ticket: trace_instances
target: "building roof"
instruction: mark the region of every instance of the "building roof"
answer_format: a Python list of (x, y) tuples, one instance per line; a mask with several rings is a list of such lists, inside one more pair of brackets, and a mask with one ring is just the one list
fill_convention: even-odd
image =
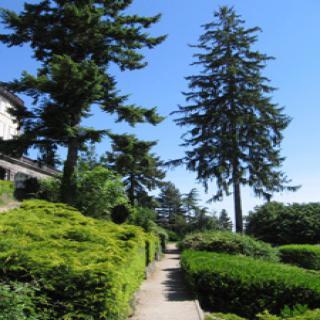
[(6, 89), (4, 87), (0, 86), (0, 96), (2, 96), (9, 100), (11, 103), (17, 106), (24, 106), (24, 102), (19, 97), (14, 94), (10, 92)]

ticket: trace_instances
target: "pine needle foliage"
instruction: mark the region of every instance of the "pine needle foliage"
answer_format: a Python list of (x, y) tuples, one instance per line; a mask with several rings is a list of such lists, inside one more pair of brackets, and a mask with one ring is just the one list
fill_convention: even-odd
[(158, 156), (151, 152), (151, 149), (156, 145), (157, 141), (144, 141), (140, 140), (133, 135), (119, 135), (111, 134), (109, 135), (112, 140), (112, 151), (106, 153), (105, 161), (107, 166), (124, 178), (124, 182), (131, 205), (136, 205), (145, 206), (152, 205), (152, 197), (148, 196), (148, 191), (151, 191), (162, 185), (162, 181), (165, 176), (165, 172), (163, 169), (163, 163)]
[(91, 116), (90, 111), (93, 104), (98, 105), (107, 114), (116, 116), (118, 121), (124, 121), (132, 125), (146, 121), (154, 125), (162, 120), (154, 108), (145, 108), (127, 103), (128, 95), (121, 95), (117, 89), (117, 82), (111, 71), (111, 66), (118, 66), (122, 71), (144, 68), (146, 64), (141, 49), (155, 47), (164, 40), (165, 36), (152, 37), (147, 31), (153, 25), (159, 21), (160, 15), (146, 17), (126, 13), (133, 0), (113, 1), (90, 0), (80, 1), (44, 0), (36, 3), (26, 1), (23, 11), (18, 13), (4, 9), (0, 10), (0, 19), (8, 32), (0, 35), (0, 41), (9, 47), (27, 44), (31, 46), (35, 58), (40, 64), (36, 76), (24, 72), (20, 79), (4, 85), (14, 92), (28, 94), (33, 100), (33, 108), (20, 106), (14, 107), (11, 112), (23, 130), (23, 134), (2, 144), (3, 152), (20, 154), (32, 146), (43, 150), (50, 146), (54, 149), (58, 146), (67, 147), (67, 156), (64, 166), (61, 195), (64, 202), (71, 203), (76, 189), (74, 178), (79, 149), (87, 142), (99, 142), (107, 131), (82, 126), (82, 120)]
[(240, 185), (249, 185), (257, 195), (270, 200), (273, 193), (288, 189), (292, 190), (296, 188), (288, 186), (289, 181), (281, 169), (281, 165), (284, 159), (280, 154), (280, 144), (283, 138), (283, 130), (288, 126), (290, 119), (283, 113), (283, 109), (273, 102), (271, 94), (275, 89), (269, 85), (269, 80), (262, 74), (267, 62), (273, 58), (259, 52), (253, 48), (257, 41), (258, 27), (246, 28), (244, 20), (238, 15), (233, 8), (223, 6), (215, 13), (213, 21), (203, 26), (205, 33), (200, 36), (198, 44), (193, 47), (200, 51), (194, 55), (195, 60), (192, 65), (197, 66), (201, 70), (198, 75), (193, 75), (186, 78), (189, 84), (189, 92), (184, 93), (187, 102), (186, 106), (179, 106), (179, 110), (173, 113), (181, 116), (175, 120), (179, 126), (185, 126), (189, 128), (183, 136), (184, 142), (183, 146), (188, 148), (184, 158), (173, 162), (177, 164), (185, 164), (189, 170), (196, 172), (198, 181), (202, 182), (207, 190), (210, 182), (215, 179), (218, 191), (213, 195), (212, 200), (219, 200), (225, 195), (229, 195), (232, 186), (235, 200), (236, 231), (242, 232), (243, 228), (242, 217)]
[[(129, 311), (129, 303), (144, 277), (146, 263), (153, 260), (160, 245), (157, 237), (152, 234), (146, 234), (140, 228), (127, 225), (121, 226), (108, 222), (85, 217), (72, 207), (62, 204), (56, 204), (38, 200), (24, 202), (21, 208), (9, 211), (0, 216), (0, 279), (15, 280), (22, 282), (37, 282), (40, 291), (39, 296), (46, 299), (36, 299), (37, 308), (49, 308), (52, 315), (50, 319), (95, 319), (122, 320), (126, 319)], [(41, 300), (46, 300), (49, 305), (41, 306)]]

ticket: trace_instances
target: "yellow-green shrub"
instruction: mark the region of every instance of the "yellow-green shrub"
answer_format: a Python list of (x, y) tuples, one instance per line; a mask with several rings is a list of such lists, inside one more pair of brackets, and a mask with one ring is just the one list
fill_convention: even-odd
[[(63, 204), (55, 204), (37, 200), (25, 202), (19, 209), (12, 210), (0, 216), (0, 278), (15, 279), (23, 282), (36, 281), (40, 287), (40, 294), (46, 297), (55, 313), (53, 319), (104, 319), (113, 320), (126, 319), (129, 311), (128, 305), (134, 293), (143, 279), (146, 262), (154, 259), (156, 249), (159, 241), (155, 236), (147, 234), (137, 227), (126, 225), (118, 225), (108, 222), (85, 217), (73, 208)], [(149, 247), (148, 258), (146, 254), (146, 242)]]

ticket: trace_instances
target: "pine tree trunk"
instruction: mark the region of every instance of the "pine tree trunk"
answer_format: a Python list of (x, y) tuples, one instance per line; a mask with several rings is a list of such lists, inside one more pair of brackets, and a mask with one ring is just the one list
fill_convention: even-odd
[(128, 194), (129, 200), (131, 205), (134, 206), (135, 202), (135, 184), (133, 175), (131, 175), (130, 178), (130, 186), (128, 190)]
[(242, 208), (241, 199), (240, 184), (238, 181), (234, 181), (233, 183), (234, 195), (234, 200), (235, 216), (235, 220), (236, 232), (239, 233), (243, 233), (243, 223)]
[(238, 168), (239, 164), (238, 159), (235, 157), (233, 160), (233, 172), (232, 176), (233, 182), (234, 205), (235, 215), (235, 224), (236, 232), (239, 233), (243, 233), (243, 220), (242, 211), (241, 194)]
[(76, 195), (76, 189), (75, 172), (77, 161), (78, 155), (78, 151), (79, 147), (76, 139), (70, 139), (68, 146), (67, 158), (64, 164), (63, 176), (62, 180), (61, 191), (61, 200), (65, 203), (67, 203), (71, 205), (74, 204), (75, 199)]

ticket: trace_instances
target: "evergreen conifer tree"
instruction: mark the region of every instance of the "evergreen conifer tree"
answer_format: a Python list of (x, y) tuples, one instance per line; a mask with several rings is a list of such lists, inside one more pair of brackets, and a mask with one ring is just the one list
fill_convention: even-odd
[(200, 74), (187, 77), (190, 91), (185, 93), (187, 105), (178, 107), (179, 118), (175, 120), (179, 126), (186, 126), (190, 127), (184, 136), (184, 146), (189, 147), (184, 159), (172, 161), (176, 164), (185, 163), (188, 169), (197, 173), (197, 179), (202, 182), (207, 190), (210, 181), (215, 180), (217, 184), (217, 192), (211, 200), (219, 200), (225, 195), (229, 195), (231, 185), (233, 189), (235, 212), (236, 232), (243, 232), (243, 224), (240, 187), (244, 185), (250, 186), (258, 196), (270, 199), (273, 193), (288, 189), (293, 191), (297, 188), (288, 186), (289, 181), (280, 168), (284, 158), (280, 156), (280, 144), (283, 138), (283, 130), (288, 126), (290, 119), (283, 113), (283, 109), (273, 103), (270, 95), (274, 89), (269, 85), (268, 80), (262, 73), (270, 57), (257, 51), (254, 47), (256, 43), (258, 28), (246, 28), (243, 21), (233, 8), (222, 7), (214, 14), (214, 21), (203, 26), (206, 33), (200, 36), (198, 45), (194, 46), (200, 52), (194, 55), (196, 61), (192, 64), (202, 68)]
[(231, 220), (229, 216), (228, 215), (227, 211), (224, 209), (222, 210), (221, 211), (218, 220), (218, 224), (220, 229), (223, 230), (228, 231), (232, 231), (233, 225)]
[(182, 199), (186, 213), (186, 214), (188, 221), (189, 223), (195, 215), (195, 213), (199, 208), (198, 203), (199, 205), (199, 193), (197, 189), (196, 188), (192, 188), (188, 193), (184, 194)]
[(120, 135), (110, 134), (112, 141), (112, 152), (107, 152), (105, 161), (107, 166), (124, 177), (124, 182), (126, 186), (128, 195), (131, 205), (147, 206), (151, 204), (151, 198), (147, 193), (162, 185), (162, 180), (165, 176), (165, 173), (162, 168), (163, 164), (159, 157), (152, 153), (151, 154), (151, 149), (156, 145), (156, 141), (143, 141), (139, 140), (133, 135)]
[(35, 76), (24, 72), (21, 79), (3, 85), (14, 92), (27, 94), (33, 99), (34, 107), (28, 109), (20, 106), (10, 111), (17, 118), (24, 132), (18, 139), (1, 143), (2, 151), (14, 153), (20, 153), (32, 146), (37, 147), (51, 143), (67, 148), (67, 156), (64, 166), (63, 179), (61, 193), (63, 201), (71, 203), (75, 195), (76, 186), (74, 176), (79, 151), (86, 142), (98, 142), (106, 131), (82, 126), (82, 120), (90, 115), (90, 107), (95, 103), (108, 114), (115, 114), (119, 121), (125, 121), (132, 125), (139, 122), (148, 122), (155, 125), (162, 119), (157, 114), (155, 108), (148, 109), (125, 103), (128, 96), (119, 94), (116, 80), (109, 69), (113, 65), (118, 66), (122, 71), (143, 68), (146, 64), (141, 48), (153, 48), (164, 40), (164, 36), (152, 37), (146, 31), (159, 20), (160, 16), (146, 17), (126, 13), (133, 0), (110, 1), (92, 0), (44, 0), (36, 2), (26, 2), (23, 11), (19, 13), (4, 9), (0, 11), (2, 24), (10, 31), (0, 35), (0, 41), (10, 47), (26, 44), (30, 45), (40, 66)]
[(185, 212), (183, 207), (183, 203), (182, 196), (179, 190), (175, 186), (172, 182), (167, 182), (162, 185), (161, 191), (158, 198), (159, 206), (157, 209), (158, 219), (157, 217), (158, 223), (165, 227), (169, 228), (174, 229), (175, 220), (181, 217), (185, 222)]

